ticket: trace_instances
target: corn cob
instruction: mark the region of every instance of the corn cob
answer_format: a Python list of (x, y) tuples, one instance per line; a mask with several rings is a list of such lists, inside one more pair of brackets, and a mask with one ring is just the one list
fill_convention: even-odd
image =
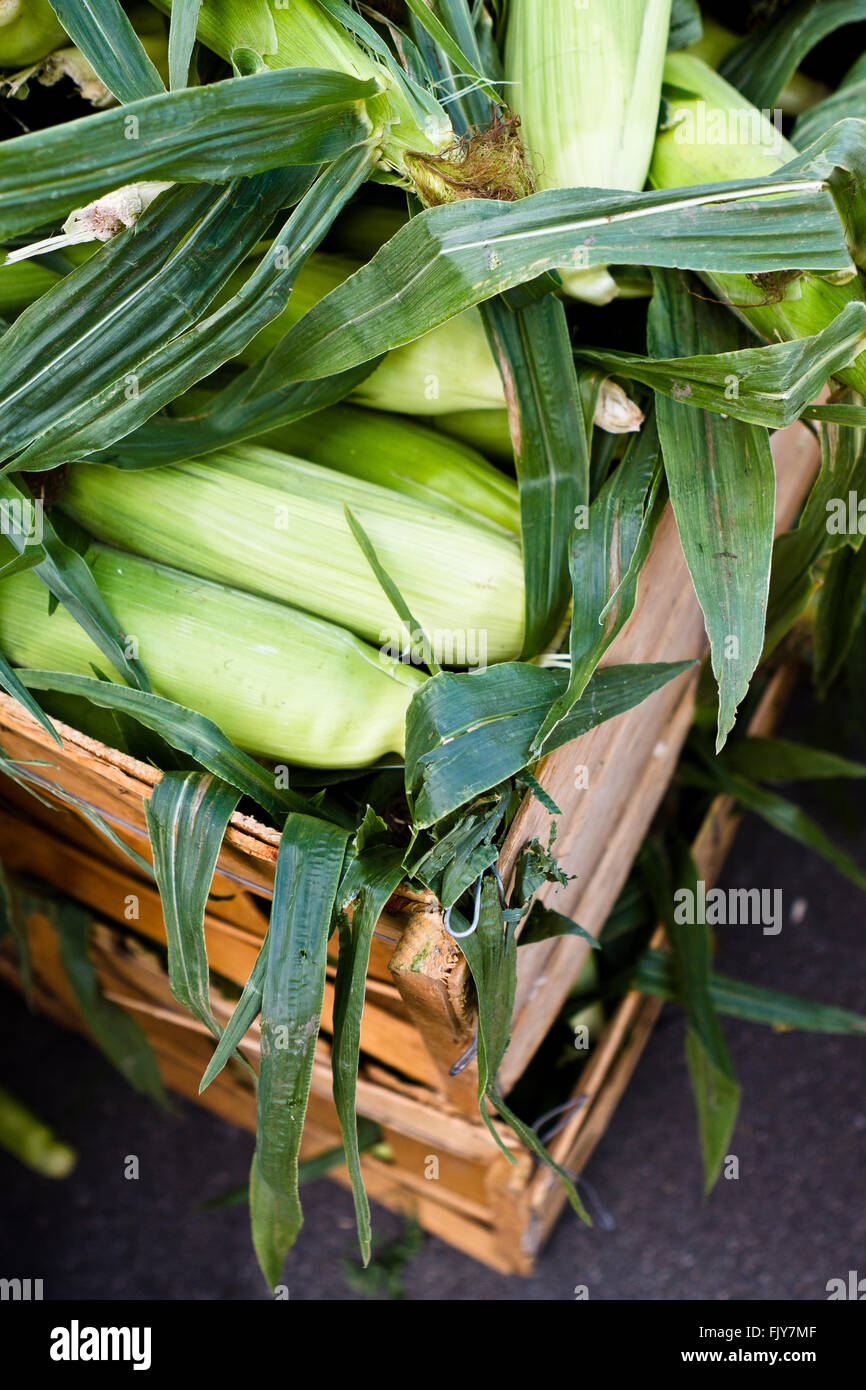
[(62, 506), (94, 536), (213, 580), (283, 601), (340, 624), (380, 645), (402, 651), (407, 635), (351, 531), (343, 507), (348, 506), (367, 533), (383, 565), (431, 641), (451, 642), (455, 655), (439, 664), (464, 665), (515, 658), (522, 648), (524, 608), (523, 571), (518, 542), (485, 526), (473, 526), (382, 487), (271, 451), (247, 445), (175, 466), (124, 473), (98, 465), (74, 465), (67, 470)]
[(67, 43), (68, 39), (48, 0), (0, 0), (0, 68), (17, 68), (37, 62), (53, 50)]
[[(505, 403), (501, 377), (489, 347), (479, 311), (472, 309), (411, 343), (393, 351), (352, 396), (360, 403), (382, 410), (425, 416), (466, 409), (503, 408)], [(298, 278), (286, 309), (269, 323), (240, 354), (240, 361), (255, 362), (265, 355), (311, 307), (360, 268), (359, 263), (342, 256), (321, 253), (311, 256)], [(249, 273), (248, 267), (231, 279), (221, 298), (237, 291)]]
[[(664, 81), (669, 84), (671, 127), (658, 134), (649, 179), (654, 187), (667, 188), (770, 175), (796, 156), (797, 152), (771, 121), (712, 69), (692, 54), (682, 52), (668, 55)], [(807, 274), (795, 278), (791, 286), (776, 285), (772, 277), (705, 274), (704, 279), (765, 341), (790, 340), (815, 334), (827, 326), (849, 302), (864, 299), (864, 287), (859, 274), (842, 285)], [(849, 368), (837, 372), (839, 378), (859, 391), (866, 392), (866, 353)]]
[[(411, 343), (392, 351), (352, 396), (357, 404), (393, 413), (435, 417), (439, 414), (472, 410), (504, 410), (505, 400), (501, 379), (478, 310), (470, 310)], [(359, 262), (340, 255), (317, 253), (310, 257), (299, 276), (286, 309), (261, 330), (239, 355), (240, 362), (255, 363), (267, 354), (308, 310), (361, 267)], [(14, 267), (0, 266), (0, 317), (7, 297), (10, 308), (19, 311), (44, 293), (57, 276), (33, 262), (22, 260)], [(215, 302), (215, 308), (237, 293), (252, 271), (250, 262), (230, 278)], [(76, 262), (93, 253), (94, 244), (76, 245), (64, 235), (63, 255)], [(133, 195), (158, 189), (161, 185), (143, 184), (125, 190)], [(47, 242), (27, 247), (23, 255), (30, 256)], [(77, 213), (73, 213), (68, 220), (74, 238)], [(51, 238), (51, 246), (60, 245), (60, 238)], [(111, 198), (125, 191), (117, 189)], [(96, 200), (100, 207), (108, 200)]]
[[(256, 442), (354, 477), (383, 486), (477, 526), (488, 520), (513, 535), (521, 533), (519, 496), (516, 484), (469, 446), (403, 418), (341, 404), (257, 437)], [(497, 418), (498, 412), (479, 412)]]
[[(661, 96), (662, 69), (667, 42), (671, 0), (607, 0), (589, 6), (582, 0), (512, 0), (508, 22), (506, 65), (509, 99), (521, 119), (523, 138), (541, 189), (591, 187), (640, 190), (644, 186), (651, 155)], [(607, 270), (562, 271), (563, 284), (569, 293), (597, 304), (607, 303), (617, 295), (617, 286)]]
[[(403, 750), (405, 714), (413, 694), (424, 678), (416, 668), (394, 662), (341, 628), (273, 602), (212, 583), (107, 547), (93, 546), (87, 556), (97, 584), (148, 673), (154, 692), (211, 718), (237, 746), (263, 757), (319, 767), (357, 768)], [(31, 571), (6, 578), (0, 586), (0, 648), (17, 665), (92, 676), (94, 666), (116, 681), (120, 681), (82, 628), (61, 606), (49, 613), (49, 592)], [(11, 544), (2, 542), (3, 561), (12, 555)]]
[(26, 1107), (4, 1087), (0, 1085), (0, 1146), (28, 1167), (45, 1177), (65, 1178), (75, 1166), (77, 1156), (74, 1150), (57, 1139), (49, 1127)]
[(513, 461), (513, 448), (507, 411), (503, 410), (465, 410), (436, 416), (432, 422), (436, 429), (478, 451), (490, 459), (502, 463)]
[[(730, 52), (738, 46), (742, 37), (727, 28), (705, 13), (702, 17), (703, 33), (701, 40), (689, 46), (685, 51), (701, 59), (714, 69), (718, 69)], [(798, 70), (792, 76), (779, 98), (779, 107), (787, 115), (798, 115), (830, 94), (825, 84), (810, 77)]]

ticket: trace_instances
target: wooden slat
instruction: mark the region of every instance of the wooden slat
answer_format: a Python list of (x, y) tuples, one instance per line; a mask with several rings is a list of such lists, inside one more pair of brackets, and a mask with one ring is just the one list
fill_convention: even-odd
[[(407, 1075), (434, 1089), (438, 1078), (430, 1057), (417, 1032), (405, 1017), (378, 1006), (368, 996), (361, 1023), (361, 1050), (379, 1059), (392, 1062), (398, 1059), (401, 1070)], [(98, 925), (95, 934), (96, 946), (101, 948), (103, 961), (111, 964), (123, 979), (137, 984), (147, 995), (177, 1013), (180, 1025), (207, 1034), (207, 1029), (185, 1011), (179, 1010), (171, 993), (161, 959), (136, 947), (131, 938), (127, 938), (125, 952), (118, 949), (116, 934)], [(334, 982), (331, 975), (326, 982), (321, 1027), (330, 1034), (333, 1028)], [(212, 1000), (216, 1016), (226, 1022), (233, 1009), (231, 1002), (221, 1000), (217, 989), (212, 988)], [(208, 933), (209, 958), (214, 958), (214, 939), (224, 944), (227, 938), (219, 927), (216, 933)], [(248, 974), (257, 953), (255, 944), (246, 947), (249, 965)], [(250, 1031), (257, 1050), (258, 1023)], [(238, 941), (233, 944), (240, 950), (243, 944)]]
[[(130, 871), (91, 855), (39, 825), (0, 809), (0, 840), (4, 862), (10, 869), (38, 877), (90, 908), (97, 914), (164, 944), (165, 931), (159, 895), (153, 883)], [(242, 985), (248, 977), (261, 943), (261, 935), (222, 920), (208, 911), (205, 922), (211, 966), (220, 974)]]
[[(362, 1075), (358, 1087), (358, 1112), (378, 1121), (395, 1158), (392, 1166), (364, 1156), (365, 1179), (371, 1196), (396, 1210), (412, 1212), (424, 1227), (501, 1272), (528, 1274), (565, 1201), (561, 1187), (549, 1169), (536, 1167), (521, 1148), (516, 1166), (506, 1163), (481, 1127), (436, 1106), (429, 1093), (395, 1092)], [(255, 1099), (247, 1081), (228, 1067), (201, 1098), (196, 1086), (212, 1049), (210, 1038), (174, 1003), (157, 959), (141, 948), (131, 950), (112, 928), (96, 924), (92, 954), (107, 994), (135, 1010), (156, 1052), (167, 1083), (232, 1122), (255, 1128)], [(551, 1146), (555, 1159), (575, 1173), (587, 1162), (629, 1080), (663, 1002), (631, 993), (623, 1000), (581, 1076), (578, 1091), (586, 1102)], [(41, 982), (51, 979), (50, 1014), (84, 1031), (60, 963), (56, 936), (45, 918), (31, 918), (31, 942), (40, 1007), (45, 1007)], [(716, 799), (693, 846), (700, 874), (709, 883), (717, 876), (739, 821), (729, 797)], [(315, 1062), (304, 1154), (316, 1152), (337, 1142), (339, 1132), (330, 1091), (330, 1065), (324, 1048)], [(774, 728), (794, 677), (788, 666), (774, 675), (749, 726), (751, 734), (767, 734)], [(0, 955), (0, 975), (15, 979), (15, 969)], [(438, 1177), (432, 1180), (426, 1175), (431, 1157), (438, 1159)], [(231, 1005), (216, 998), (215, 1009), (227, 1016)], [(334, 1179), (346, 1183), (345, 1170), (337, 1170)], [(658, 933), (653, 944), (663, 944), (663, 933)]]
[[(563, 869), (576, 877), (566, 885), (544, 885), (538, 896), (597, 936), (615, 901), (664, 791), (689, 726), (689, 677), (670, 684), (637, 709), (607, 723), (546, 759), (536, 775), (563, 813), (555, 849)], [(702, 619), (669, 508), (660, 524), (641, 579), (635, 612), (607, 654), (606, 664), (676, 660), (702, 656), (707, 642)], [(521, 1075), (566, 998), (590, 948), (577, 937), (522, 947), (518, 954), (518, 980), (511, 1043), (500, 1074), (500, 1086), (507, 1092)], [(820, 465), (819, 445), (803, 425), (775, 433), (772, 442), (777, 471), (776, 531), (789, 529)], [(535, 837), (546, 843), (552, 818), (534, 798), (520, 808), (503, 851), (500, 870), (507, 881), (521, 846)], [(577, 766), (589, 769), (589, 788), (574, 786)]]
[[(358, 1112), (427, 1146), (428, 1151), (486, 1164), (497, 1150), (485, 1126), (478, 1120), (471, 1120), (439, 1100), (428, 1087), (387, 1087), (381, 1068), (376, 1081), (367, 1080), (363, 1070), (358, 1081)], [(213, 1048), (204, 1028), (173, 1000), (166, 977), (156, 957), (104, 923), (95, 922), (92, 954), (104, 987), (135, 1008), (142, 1021), (167, 1015), (177, 1036), (186, 1036), (190, 1049)], [(53, 991), (63, 996), (74, 1011), (57, 947), (56, 934), (45, 918), (36, 912), (28, 921), (36, 970)], [(320, 1041), (313, 1067), (312, 1092), (332, 1104), (332, 1086), (329, 1050), (325, 1041)], [(212, 989), (212, 1003), (216, 1017), (225, 1020), (232, 1012), (232, 1003)], [(246, 1050), (255, 1058), (258, 1050), (258, 1024), (249, 1031)], [(516, 1150), (519, 1144), (504, 1126), (496, 1126), (505, 1143)]]
[[(20, 817), (0, 808), (0, 838), (4, 860), (11, 868), (40, 877), (93, 909), (95, 913), (165, 942), (160, 899), (153, 880), (145, 878), (124, 855), (78, 817), (61, 808), (44, 806), (6, 777), (0, 776), (0, 797), (20, 808)], [(210, 962), (214, 970), (243, 986), (251, 968), (248, 949), (232, 951), (231, 940), (237, 938), (256, 953), (265, 934), (271, 904), (264, 896), (240, 891), (225, 877), (217, 873), (208, 905), (206, 929), (215, 946)], [(395, 898), (394, 909), (381, 913), (373, 940), (368, 978), (390, 982), (389, 961), (416, 904)], [(126, 905), (130, 894), (138, 899), (136, 907)], [(130, 910), (138, 910), (139, 918), (127, 916)]]
[[(574, 1096), (584, 1098), (584, 1102), (550, 1147), (551, 1154), (568, 1172), (580, 1173), (604, 1133), (636, 1067), (665, 1001), (630, 991), (621, 1002), (582, 1073)], [(713, 802), (691, 847), (699, 875), (708, 885), (718, 879), (742, 817), (731, 797), (719, 796)], [(539, 1168), (528, 1194), (524, 1241), (514, 1264), (527, 1270), (553, 1227), (566, 1198), (552, 1170)], [(792, 661), (775, 671), (748, 725), (749, 736), (769, 737), (777, 726), (796, 677), (796, 665)], [(659, 926), (650, 944), (658, 950), (666, 945), (665, 930)]]
[[(362, 1044), (377, 1057), (418, 1080), (447, 1091), (454, 1105), (468, 1113), (475, 1109), (473, 1071), (452, 1081), (448, 1069), (474, 1036), (471, 1024), (461, 1030), (460, 1019), (469, 1017), (466, 971), (460, 971), (460, 983), (452, 988), (442, 964), (448, 951), (458, 967), (463, 958), (452, 950), (433, 897), (403, 887), (392, 898), (376, 926), (369, 966), (374, 975), (397, 984), (411, 1028), (370, 1011)], [(6, 756), (22, 765), (47, 796), (70, 793), (104, 816), (121, 837), (147, 859), (151, 858), (143, 805), (161, 774), (54, 721), (64, 743), (59, 751), (38, 724), (8, 697), (0, 695), (0, 726)], [(233, 816), (213, 884), (213, 917), (234, 912), (262, 939), (272, 889), (276, 834), (245, 817)], [(100, 856), (111, 855), (115, 872), (97, 871), (89, 879), (82, 861), (75, 866), (76, 896), (120, 922), (126, 898), (133, 891), (142, 903), (140, 929), (156, 939), (162, 939), (161, 913), (152, 888), (123, 856), (105, 842)], [(208, 942), (214, 946), (213, 968), (242, 984), (252, 964), (241, 940), (229, 941), (209, 923)], [(400, 942), (410, 923), (417, 924), (419, 913), (428, 913), (439, 938), (400, 956)], [(54, 860), (43, 843), (41, 851), (34, 845), (30, 868), (63, 888), (59, 852)], [(94, 831), (67, 800), (63, 818), (66, 829), (75, 822), (75, 841), (92, 844)], [(8, 799), (24, 810), (27, 793), (7, 778), (0, 780)], [(19, 863), (25, 868), (30, 852), (19, 827)], [(333, 990), (326, 996), (326, 1027)], [(113, 905), (107, 898), (112, 891), (118, 895)], [(214, 900), (228, 899), (221, 910)]]
[[(97, 742), (58, 720), (51, 721), (63, 741), (59, 748), (15, 700), (0, 692), (0, 726), (4, 751), (10, 761), (18, 763), (37, 791), (49, 796), (72, 796), (103, 816), (115, 831), (145, 857), (149, 857), (144, 804), (162, 775), (159, 771)], [(271, 898), (279, 835), (277, 831), (235, 811), (230, 821), (217, 872), (226, 879), (226, 891), (236, 891), (239, 887)], [(395, 897), (404, 906), (430, 900), (430, 895), (403, 886)], [(67, 808), (78, 814), (72, 801), (67, 801)], [(215, 893), (221, 879), (215, 878)]]
[[(0, 716), (5, 754), (13, 761), (29, 765), (24, 769), (37, 788), (49, 792), (59, 784), (109, 820), (113, 827), (144, 843), (147, 835), (143, 803), (162, 776), (156, 769), (109, 748), (56, 720), (51, 720), (63, 743), (59, 748), (13, 698), (2, 694), (0, 698)], [(236, 812), (231, 819), (221, 860), (222, 870), (236, 883), (249, 889), (271, 891), (279, 837), (276, 831)]]
[(439, 1084), (457, 1108), (475, 1117), (478, 1113), (478, 1079), (476, 1066), (466, 1067), (455, 1076), (450, 1069), (468, 1049), (475, 1036), (473, 1010), (467, 997), (468, 983), (466, 971), (462, 969), (463, 957), (454, 940), (446, 930), (438, 908), (418, 906), (390, 960), (390, 971), (411, 1018), (423, 1037), (438, 1074)]

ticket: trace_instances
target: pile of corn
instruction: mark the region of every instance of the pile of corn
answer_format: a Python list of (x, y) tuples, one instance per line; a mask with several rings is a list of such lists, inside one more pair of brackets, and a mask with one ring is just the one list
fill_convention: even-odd
[[(518, 491), (511, 466), (497, 467), (471, 444), (480, 441), (499, 460), (511, 454), (505, 390), (478, 311), (472, 310), (389, 355), (352, 396), (357, 405), (338, 405), (216, 454), (162, 468), (130, 473), (81, 461), (65, 470), (56, 510), (103, 544), (87, 553), (93, 573), (123, 632), (131, 634), (154, 691), (213, 718), (233, 741), (254, 754), (325, 768), (355, 768), (403, 751), (406, 708), (424, 675), (411, 656), (419, 631), (451, 667), (515, 660), (523, 654), (525, 605)], [(0, 589), (0, 648), (14, 664), (85, 674), (106, 667), (95, 644), (29, 573), (12, 576)], [(268, 67), (313, 66), (384, 78), (385, 72), (312, 0), (273, 10), (275, 50), (264, 53)], [(312, 307), (356, 271), (361, 263), (342, 252), (315, 252), (300, 272), (287, 307), (242, 350), (237, 365), (259, 362)], [(0, 14), (0, 66), (38, 63), (64, 45), (65, 35), (47, 0), (23, 6), (11, 0)], [(636, 63), (655, 68), (642, 107), (628, 112), (623, 141), (639, 126), (643, 141), (626, 169), (611, 171), (615, 185), (640, 187), (649, 157), (653, 88), (660, 85), (667, 17), (653, 4), (651, 53), (641, 46), (623, 57), (622, 81), (630, 85)], [(454, 137), (445, 106), (420, 129), (392, 84), (385, 163), (406, 182), (406, 150), (446, 151)], [(56, 282), (57, 261), (15, 251), (0, 275), (0, 309), (13, 316)], [(406, 220), (399, 208), (359, 202), (334, 225), (333, 242), (371, 252)], [(228, 58), (248, 33), (245, 7), (213, 2), (201, 6), (197, 28), (204, 48)], [(524, 57), (548, 41), (517, 4), (508, 56), (520, 98), (550, 87), (524, 81), (519, 70)], [(532, 149), (549, 152), (558, 183), (598, 181), (591, 162), (569, 166), (557, 140), (525, 111)], [(350, 529), (347, 510), (357, 519), (418, 623), (415, 633), (399, 617)], [(596, 422), (614, 432), (633, 430), (643, 417), (618, 385), (608, 381), (598, 400)], [(158, 68), (166, 67), (154, 35), (155, 11), (136, 5), (129, 15)], [(208, 391), (199, 389), (170, 406), (179, 417), (207, 407)], [(79, 263), (99, 246), (70, 236), (60, 250)], [(250, 273), (249, 261), (226, 284), (219, 299), (228, 301)], [(567, 20), (568, 5), (544, 24), (553, 32)], [(578, 67), (594, 58), (574, 52)]]
[[(350, 528), (347, 510), (356, 518), (422, 631), (459, 666), (461, 651), (480, 650), (490, 663), (540, 655), (525, 651), (519, 494), (508, 460), (512, 445), (503, 381), (478, 311), (472, 309), (387, 355), (353, 394), (353, 405), (338, 405), (202, 458), (132, 473), (78, 461), (64, 475), (57, 507), (103, 546), (91, 552), (92, 570), (123, 631), (134, 634), (155, 691), (214, 718), (228, 736), (253, 753), (315, 766), (353, 768), (404, 749), (404, 714), (423, 673), (406, 660), (416, 636), (399, 616)], [(666, 57), (671, 0), (623, 0), (590, 10), (576, 0), (513, 0), (503, 48), (507, 100), (521, 119), (525, 161), (537, 188), (662, 188), (770, 172), (797, 153), (784, 142), (770, 165), (753, 122), (755, 148), (688, 142), (679, 126), (655, 136), (664, 83), (694, 106), (739, 111), (745, 103), (699, 56), (678, 52)], [(424, 125), (382, 63), (313, 0), (259, 15), (270, 40), (261, 45), (266, 67), (325, 67), (380, 81), (389, 101), (382, 175), (412, 189), (413, 152), (445, 157), (454, 135), (446, 108), (429, 92)], [(361, 264), (345, 248), (368, 256), (407, 220), (399, 205), (360, 199), (334, 222), (330, 249), (307, 258), (286, 307), (241, 350), (235, 365), (260, 363), (311, 308), (355, 273)], [(0, 588), (0, 646), (13, 663), (89, 674), (99, 657), (96, 647), (63, 609), (51, 611), (35, 576), (21, 574)], [(823, 327), (861, 291), (859, 283), (806, 279), (798, 296), (741, 310), (763, 339), (794, 338)], [(0, 66), (35, 65), (64, 46), (66, 36), (50, 4), (7, 0), (0, 13)], [(206, 0), (197, 17), (203, 70), (262, 40), (246, 6)], [(0, 309), (13, 317), (57, 281), (58, 262), (26, 256), (25, 246), (0, 273)], [(596, 423), (614, 433), (637, 429), (644, 418), (619, 385), (609, 380), (597, 398)], [(607, 304), (621, 293), (613, 272), (603, 269), (562, 272), (562, 291), (594, 304)], [(156, 10), (138, 4), (129, 15), (157, 68), (165, 71), (167, 34)], [(263, 243), (223, 286), (217, 302), (229, 301), (269, 249)], [(740, 303), (747, 277), (713, 276), (711, 283), (728, 301)], [(198, 389), (169, 407), (181, 418), (206, 409), (209, 392)], [(64, 249), (74, 262), (87, 260), (99, 242), (80, 245), (77, 231)], [(841, 377), (863, 386), (860, 363)]]
[[(23, 114), (0, 148), (0, 503), (38, 503), (38, 527), (23, 539), (5, 520), (0, 545), (0, 686), (26, 702), (60, 673), (129, 685), (213, 723), (219, 736), (268, 766), (314, 769), (313, 824), (331, 791), (411, 762), (413, 714), (424, 699), (441, 740), (428, 765), (468, 731), (493, 754), (502, 712), (521, 720), (527, 679), (550, 676), (548, 722), (563, 724), (605, 653), (608, 614), (626, 599), (626, 570), (647, 552), (665, 468), (687, 559), (705, 612), (729, 730), (763, 646), (772, 541), (772, 502), (736, 554), (711, 529), (735, 513), (736, 483), (725, 492), (724, 459), (695, 460), (691, 491), (662, 407), (690, 398), (660, 351), (646, 370), (664, 274), (723, 314), (731, 342), (671, 353), (713, 397), (705, 414), (752, 427), (748, 447), (773, 476), (766, 434), (802, 379), (841, 393), (825, 419), (860, 448), (866, 366), (861, 318), (866, 124), (847, 108), (808, 148), (789, 139), (792, 112), (817, 132), (830, 92), (779, 60), (780, 112), (757, 110), (761, 63), (692, 0), (385, 0), (374, 6), (340, 0), (135, 0), (0, 0), (0, 61), (6, 110)], [(269, 1143), (282, 1118), (260, 1092), (260, 1158), (253, 1185), (257, 1249), (300, 1220)], [(755, 616), (744, 688), (717, 660), (719, 625), (749, 585)], [(498, 666), (516, 705), (474, 715), (484, 672)], [(468, 792), (426, 835), (470, 834), (473, 812)], [(789, 587), (810, 600), (828, 557), (817, 547)], [(408, 783), (394, 854), (418, 834)], [(710, 594), (705, 569), (711, 557), (742, 563), (732, 584), (728, 565)], [(747, 343), (741, 404), (726, 355)], [(361, 804), (353, 842), (361, 864), (370, 828)], [(721, 521), (701, 488), (718, 468)], [(786, 5), (764, 7), (786, 43)], [(792, 230), (790, 198), (801, 198), (802, 228)]]

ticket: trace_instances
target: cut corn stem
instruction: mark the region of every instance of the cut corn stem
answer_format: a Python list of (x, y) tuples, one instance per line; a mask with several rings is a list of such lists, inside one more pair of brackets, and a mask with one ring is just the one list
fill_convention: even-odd
[[(150, 677), (154, 692), (208, 717), (241, 749), (270, 759), (325, 768), (363, 767), (388, 754), (403, 753), (406, 709), (423, 676), (418, 669), (395, 662), (341, 628), (277, 603), (228, 588), (107, 547), (95, 546), (87, 555), (97, 584)], [(48, 590), (31, 571), (6, 578), (0, 586), (0, 647), (16, 665), (93, 676), (94, 666), (117, 682), (121, 681), (80, 626), (61, 606), (50, 613)], [(13, 548), (2, 542), (3, 560)], [(121, 491), (127, 479), (116, 475)]]
[(600, 385), (594, 413), (594, 424), (605, 432), (612, 434), (625, 434), (639, 431), (644, 423), (644, 414), (618, 383), (609, 378), (605, 378)]

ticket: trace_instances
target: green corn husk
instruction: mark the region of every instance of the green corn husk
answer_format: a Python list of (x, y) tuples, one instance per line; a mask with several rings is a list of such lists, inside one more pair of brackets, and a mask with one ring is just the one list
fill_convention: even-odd
[(0, 0), (0, 68), (13, 69), (37, 62), (55, 49), (68, 43), (68, 37), (59, 22), (48, 0)]
[[(658, 134), (649, 179), (654, 188), (670, 188), (770, 175), (798, 154), (771, 122), (710, 67), (690, 53), (669, 54), (665, 69), (666, 94), (669, 98), (671, 127)], [(702, 278), (766, 341), (790, 340), (815, 334), (825, 328), (849, 302), (864, 299), (864, 285), (859, 275), (840, 285), (805, 273), (786, 284), (771, 276), (752, 279), (744, 275), (706, 275)], [(840, 379), (860, 392), (866, 392), (866, 353), (848, 368), (836, 373)]]
[(490, 459), (503, 463), (513, 463), (513, 447), (507, 410), (466, 410), (436, 416), (433, 422), (436, 429), (478, 451)]
[(171, 467), (122, 473), (105, 466), (73, 465), (67, 471), (62, 506), (95, 537), (202, 576), (287, 603), (330, 620), (396, 652), (406, 646), (404, 628), (351, 531), (343, 506), (348, 507), (366, 532), (380, 560), (430, 641), (441, 645), (444, 665), (470, 665), (516, 658), (522, 649), (524, 625), (524, 582), (519, 543), (489, 527), (471, 525), (386, 489), (250, 444)]
[(57, 273), (38, 261), (23, 260), (13, 265), (0, 265), (0, 318), (11, 318), (49, 290), (61, 278)]
[(168, 28), (164, 17), (155, 11), (150, 3), (128, 5), (128, 16), (137, 35), (149, 58), (167, 87), (169, 86), (168, 49)]
[[(489, 463), (477, 449), (405, 417), (341, 404), (254, 436), (251, 442), (387, 488), (478, 526), (488, 523), (515, 536), (521, 532), (519, 492), (515, 482)], [(171, 413), (179, 418), (194, 418), (211, 400), (212, 392), (194, 388), (172, 404)], [(497, 420), (500, 412), (477, 412)], [(512, 461), (509, 435), (508, 463)]]
[[(156, 693), (212, 719), (237, 746), (264, 758), (324, 768), (361, 768), (388, 754), (403, 753), (405, 712), (423, 676), (416, 668), (396, 663), (339, 627), (274, 602), (198, 578), (108, 547), (94, 546), (87, 554), (96, 582), (125, 633), (132, 638)], [(49, 593), (40, 580), (28, 570), (0, 583), (0, 648), (16, 665), (93, 676), (95, 667), (116, 681), (121, 681), (77, 622), (59, 605), (49, 616)], [(3, 560), (12, 556), (12, 546), (2, 543)], [(128, 479), (115, 475), (122, 489)]]
[(521, 530), (519, 494), (516, 484), (469, 446), (401, 417), (339, 405), (258, 436), (255, 442), (400, 493), (477, 526), (487, 521), (515, 537)]
[[(473, 308), (417, 340), (389, 353), (380, 367), (352, 395), (358, 403), (382, 410), (428, 417), (465, 409), (503, 409), (505, 401), (501, 377), (491, 352), (479, 312)], [(271, 321), (240, 354), (240, 361), (251, 363), (261, 359), (311, 307), (360, 268), (359, 263), (342, 256), (321, 253), (311, 256), (299, 276), (286, 309)], [(248, 268), (231, 279), (225, 297), (238, 289), (249, 272)]]
[(0, 1085), (0, 1146), (9, 1152), (22, 1163), (43, 1176), (53, 1178), (66, 1178), (74, 1168), (77, 1158), (74, 1150), (56, 1138), (51, 1129), (5, 1088)]
[[(202, 42), (229, 62), (239, 49), (260, 54), (268, 68), (317, 68), (341, 71), (364, 80), (377, 77), (386, 89), (382, 104), (383, 116), (387, 126), (383, 143), (383, 161), (388, 169), (407, 181), (409, 177), (404, 158), (408, 150), (439, 154), (453, 143), (453, 131), (447, 113), (431, 95), (416, 87), (414, 105), (386, 66), (371, 55), (315, 0), (292, 0), (287, 4), (268, 4), (263, 0), (205, 0), (199, 11), (197, 34)], [(171, 0), (156, 0), (161, 9), (171, 10)]]
[[(44, 86), (52, 86), (66, 78), (74, 84), (82, 98), (97, 109), (104, 109), (116, 103), (116, 99), (81, 51), (69, 42), (68, 37), (61, 28), (48, 51), (17, 72), (8, 75), (0, 85), (3, 96), (27, 95), (29, 82), (34, 81)], [(130, 6), (128, 16), (145, 51), (168, 87), (168, 34), (164, 18), (148, 4)], [(0, 28), (0, 48), (3, 32)]]
[[(83, 53), (76, 46), (66, 46), (53, 51), (31, 75), (44, 86), (52, 86), (63, 78), (68, 78), (77, 87), (82, 98), (98, 109), (104, 109), (115, 104), (117, 100), (99, 77)], [(150, 4), (141, 4), (128, 7), (128, 17), (145, 52), (167, 88), (169, 87), (168, 50), (168, 32), (164, 17), (155, 11)]]
[[(504, 463), (513, 461), (513, 446), (507, 411), (486, 410), (482, 411), (469, 411), (436, 417), (436, 428), (484, 453), (491, 459)], [(617, 434), (631, 433), (640, 429), (644, 421), (644, 415), (619, 384), (607, 377), (600, 384), (596, 401), (593, 424), (608, 433)]]
[[(703, 35), (700, 41), (688, 47), (685, 52), (699, 58), (715, 69), (720, 67), (729, 53), (741, 42), (741, 36), (728, 29), (709, 16), (703, 15)], [(797, 70), (778, 99), (779, 108), (787, 115), (798, 115), (829, 95), (829, 90), (825, 84)]]
[(328, 248), (359, 261), (367, 261), (408, 222), (409, 218), (405, 209), (360, 202), (350, 207), (333, 225), (327, 241)]
[[(661, 96), (662, 73), (670, 19), (671, 0), (604, 0), (587, 5), (584, 0), (511, 0), (505, 57), (508, 99), (521, 119), (523, 141), (535, 168), (539, 189), (591, 187), (640, 190), (644, 185), (650, 161)], [(617, 295), (615, 280), (603, 269), (561, 272), (565, 289), (576, 297), (601, 305)]]
[[(505, 411), (505, 399), (500, 372), (492, 355), (479, 311), (471, 309), (413, 342), (392, 351), (351, 397), (359, 405), (392, 413), (430, 417), (471, 410)], [(267, 354), (307, 311), (361, 267), (359, 262), (342, 255), (318, 252), (310, 257), (299, 275), (286, 309), (269, 323), (239, 354), (240, 362), (255, 363)], [(37, 298), (49, 285), (30, 271), (31, 278), (9, 279), (16, 312)], [(252, 271), (249, 262), (231, 277), (215, 301), (215, 308), (237, 293)], [(65, 257), (82, 261), (94, 252), (95, 242), (63, 247)], [(20, 272), (26, 261), (11, 267), (0, 267), (0, 305), (3, 299), (2, 277), (8, 272)]]

